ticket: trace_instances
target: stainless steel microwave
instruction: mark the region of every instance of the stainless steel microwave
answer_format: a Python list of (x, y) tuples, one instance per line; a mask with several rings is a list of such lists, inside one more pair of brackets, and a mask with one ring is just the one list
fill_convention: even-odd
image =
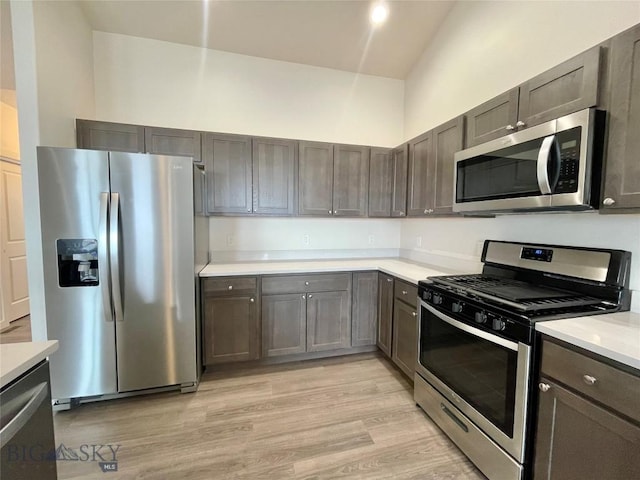
[(583, 210), (597, 208), (599, 202), (604, 125), (604, 112), (592, 108), (583, 110), (471, 148), (457, 152), (455, 158), (453, 211), (458, 212), (488, 212), (501, 213), (527, 211), (560, 210)]

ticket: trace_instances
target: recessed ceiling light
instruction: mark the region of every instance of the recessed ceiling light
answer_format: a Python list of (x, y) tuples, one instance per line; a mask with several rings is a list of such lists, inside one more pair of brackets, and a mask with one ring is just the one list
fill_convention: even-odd
[(370, 18), (372, 23), (375, 25), (379, 25), (385, 22), (388, 16), (389, 12), (387, 5), (383, 3), (377, 3), (371, 10)]

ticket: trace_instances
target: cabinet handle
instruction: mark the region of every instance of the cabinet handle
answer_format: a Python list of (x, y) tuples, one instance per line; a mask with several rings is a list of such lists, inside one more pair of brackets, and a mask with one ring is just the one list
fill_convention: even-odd
[(391, 278), (387, 278), (386, 280), (389, 284), (390, 283), (393, 281)]
[(332, 214), (332, 210), (329, 210), (328, 213), (331, 214)]
[(314, 295), (310, 294), (309, 293), (308, 298), (313, 298), (313, 296)]
[(233, 290), (233, 285), (229, 285), (228, 288), (228, 290)]
[(524, 122), (520, 120), (518, 122), (517, 120), (516, 127), (519, 128), (524, 127), (526, 126), (525, 122)]
[(607, 206), (611, 206), (615, 204), (616, 203), (614, 199), (612, 198), (608, 197), (603, 200), (603, 205)]
[(306, 299), (306, 296), (304, 295), (301, 296), (302, 299)]
[(253, 303), (255, 302), (255, 299), (254, 298), (250, 298), (250, 302)]
[(401, 211), (399, 214), (399, 216), (404, 216), (405, 215), (404, 212)]
[(308, 286), (309, 284), (309, 282), (307, 281), (305, 281), (305, 286)]
[(417, 316), (417, 312), (412, 312), (412, 316), (415, 317)]
[(252, 210), (253, 209), (249, 208), (248, 207), (247, 212), (251, 212)]
[(505, 128), (507, 131), (511, 131), (515, 130), (515, 127), (512, 125), (510, 124), (505, 127)]
[(427, 214), (428, 212), (428, 211), (426, 208), (424, 211), (424, 214)]
[(538, 386), (540, 391), (545, 392), (546, 392), (551, 388), (549, 384), (544, 383), (540, 382)]
[(408, 292), (406, 290), (402, 290), (402, 294), (405, 295), (407, 295)]
[(586, 374), (582, 376), (584, 381), (587, 385), (593, 385), (596, 383), (597, 379), (590, 375)]

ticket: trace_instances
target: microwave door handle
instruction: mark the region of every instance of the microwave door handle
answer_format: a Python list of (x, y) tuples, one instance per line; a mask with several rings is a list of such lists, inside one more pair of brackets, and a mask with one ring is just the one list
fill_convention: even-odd
[(552, 192), (548, 171), (548, 166), (555, 142), (555, 135), (550, 135), (552, 136), (545, 137), (539, 150), (537, 162), (537, 180), (539, 188), (542, 194), (551, 194)]

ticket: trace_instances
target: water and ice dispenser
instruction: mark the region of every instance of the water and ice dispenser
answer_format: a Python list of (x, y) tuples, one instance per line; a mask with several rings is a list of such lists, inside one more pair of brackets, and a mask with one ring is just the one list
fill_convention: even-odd
[(95, 286), (99, 284), (98, 266), (98, 245), (96, 239), (58, 239), (56, 242), (58, 265), (59, 281), (59, 287), (70, 287)]

